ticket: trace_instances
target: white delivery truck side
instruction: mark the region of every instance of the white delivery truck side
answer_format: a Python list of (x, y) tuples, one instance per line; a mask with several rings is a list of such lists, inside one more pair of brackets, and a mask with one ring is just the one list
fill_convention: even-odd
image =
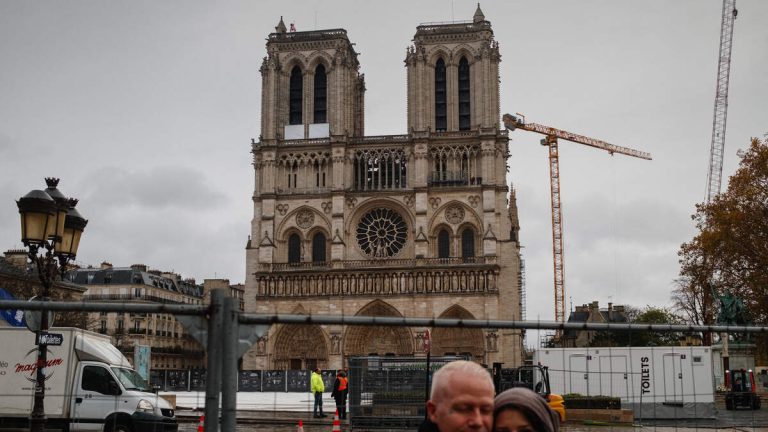
[[(48, 428), (56, 428), (68, 431), (146, 432), (176, 432), (178, 427), (173, 409), (168, 402), (154, 393), (150, 393), (147, 383), (132, 369), (128, 361), (117, 348), (112, 345), (108, 336), (73, 328), (52, 328), (48, 333), (61, 335), (63, 339), (61, 346), (49, 346), (45, 368), (45, 390), (44, 405)], [(26, 329), (10, 328), (0, 328), (0, 430), (24, 427), (28, 427), (28, 419), (33, 408), (37, 358), (37, 347), (34, 334)]]

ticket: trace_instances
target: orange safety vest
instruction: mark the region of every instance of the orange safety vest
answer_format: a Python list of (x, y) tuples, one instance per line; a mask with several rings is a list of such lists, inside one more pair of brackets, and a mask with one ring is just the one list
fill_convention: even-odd
[(348, 379), (344, 377), (339, 377), (339, 381), (340, 381), (338, 389), (340, 391), (346, 390), (347, 388), (348, 383)]

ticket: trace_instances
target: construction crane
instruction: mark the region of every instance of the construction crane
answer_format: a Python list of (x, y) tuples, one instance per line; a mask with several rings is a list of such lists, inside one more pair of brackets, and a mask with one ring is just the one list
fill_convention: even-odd
[[(729, 81), (733, 33), (734, 23), (738, 13), (735, 4), (735, 0), (723, 0), (723, 4), (720, 35), (720, 43), (716, 89), (710, 154), (706, 193), (706, 204), (710, 203), (720, 192), (722, 175), (724, 146), (725, 142)], [(709, 287), (703, 287), (703, 307), (704, 313), (703, 317), (706, 324), (712, 324), (712, 299), (710, 291), (713, 282), (709, 281)], [(704, 332), (704, 345), (711, 345), (712, 337), (711, 332)]]
[(552, 224), (553, 244), (555, 316), (555, 321), (565, 322), (565, 284), (564, 267), (563, 220), (560, 195), (560, 184), (558, 138), (607, 151), (612, 155), (616, 153), (644, 159), (651, 160), (650, 153), (640, 151), (615, 145), (596, 139), (535, 123), (527, 123), (522, 115), (518, 113), (516, 117), (507, 113), (503, 117), (505, 128), (511, 131), (518, 129), (539, 133), (546, 137), (541, 140), (541, 144), (549, 148), (549, 160), (551, 187)]
[(720, 45), (718, 65), (717, 86), (715, 99), (709, 167), (707, 179), (706, 203), (711, 202), (714, 197), (720, 193), (723, 163), (723, 157), (725, 141), (728, 100), (728, 93), (731, 57), (733, 31), (734, 23), (738, 13), (735, 4), (735, 0), (724, 0), (723, 4), (720, 37)]

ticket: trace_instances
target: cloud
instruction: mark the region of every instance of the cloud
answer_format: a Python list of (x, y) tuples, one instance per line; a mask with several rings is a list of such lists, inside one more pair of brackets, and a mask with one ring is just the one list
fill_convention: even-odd
[[(89, 207), (97, 208), (125, 210), (131, 208), (141, 208), (157, 211), (166, 209), (208, 211), (223, 203), (226, 198), (224, 194), (209, 187), (205, 174), (200, 170), (189, 167), (168, 165), (145, 168), (128, 169), (121, 167), (108, 167), (98, 168), (83, 178), (75, 189), (80, 191), (82, 201), (87, 202)], [(141, 164), (144, 158), (137, 157), (134, 163)]]

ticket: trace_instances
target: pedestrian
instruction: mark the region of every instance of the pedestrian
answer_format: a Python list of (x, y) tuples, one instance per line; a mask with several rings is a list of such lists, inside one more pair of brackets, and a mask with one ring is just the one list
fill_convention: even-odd
[(559, 432), (559, 415), (550, 408), (544, 398), (527, 388), (518, 387), (509, 389), (499, 394), (494, 401), (493, 419), (494, 425), (493, 432)]
[(311, 392), (313, 393), (314, 397), (313, 418), (323, 418), (327, 417), (323, 412), (322, 403), (322, 399), (323, 393), (325, 389), (321, 374), (319, 368), (315, 368), (311, 375)]
[(427, 419), (419, 428), (419, 432), (458, 432), (463, 431), (490, 432), (492, 427), (494, 387), (492, 378), (488, 371), (477, 363), (469, 361), (460, 360), (446, 364), (433, 374), (430, 396), (430, 400), (426, 403)]
[(335, 399), (336, 405), (339, 415), (341, 419), (346, 419), (346, 401), (348, 393), (348, 380), (344, 371), (339, 371), (337, 375), (332, 393), (332, 397)]

